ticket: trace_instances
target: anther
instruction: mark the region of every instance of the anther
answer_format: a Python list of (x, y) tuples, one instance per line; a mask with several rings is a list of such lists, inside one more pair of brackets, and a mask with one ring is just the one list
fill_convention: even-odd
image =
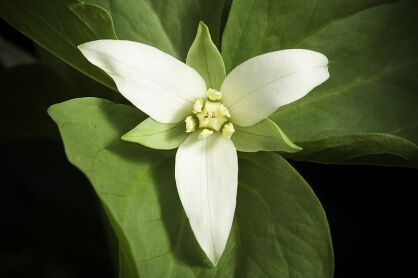
[(222, 135), (226, 138), (230, 139), (231, 137), (235, 131), (234, 127), (232, 123), (226, 123), (223, 127), (222, 131)]
[(204, 104), (203, 100), (200, 100), (200, 99), (196, 101), (194, 105), (194, 108), (193, 113), (197, 114), (197, 113), (201, 112), (204, 105)]
[(214, 89), (211, 88), (207, 90), (207, 96), (209, 100), (213, 101), (217, 101), (221, 100), (222, 96), (222, 93)]
[(200, 139), (204, 139), (208, 137), (213, 134), (213, 130), (208, 129), (204, 129), (199, 133), (198, 138)]
[(196, 123), (193, 117), (194, 116), (189, 116), (185, 119), (186, 127), (186, 133), (190, 133), (194, 131), (196, 128)]
[(231, 117), (229, 110), (222, 104), (221, 103), (220, 108), (221, 114), (226, 117), (229, 118)]

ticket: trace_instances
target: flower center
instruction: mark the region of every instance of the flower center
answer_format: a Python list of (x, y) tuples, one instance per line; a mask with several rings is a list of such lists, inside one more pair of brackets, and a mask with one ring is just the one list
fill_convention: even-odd
[(191, 133), (198, 129), (199, 133), (199, 139), (205, 138), (211, 135), (215, 132), (221, 132), (224, 137), (230, 139), (235, 130), (232, 123), (229, 122), (230, 114), (228, 109), (221, 103), (222, 95), (219, 91), (212, 89), (208, 89), (207, 94), (207, 98), (204, 100), (200, 99), (195, 102), (193, 109), (193, 114), (185, 119), (186, 127), (186, 133)]

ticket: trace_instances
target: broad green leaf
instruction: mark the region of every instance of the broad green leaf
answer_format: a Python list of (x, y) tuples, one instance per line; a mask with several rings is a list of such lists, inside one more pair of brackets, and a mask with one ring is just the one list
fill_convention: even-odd
[(219, 90), (226, 75), (224, 63), (221, 55), (218, 50), (216, 46), (212, 41), (208, 27), (202, 22), (200, 22), (196, 36), (194, 41), (189, 50), (186, 61), (187, 64), (195, 69), (204, 79), (208, 88)]
[(249, 127), (234, 126), (236, 131), (233, 135), (232, 139), (238, 151), (245, 152), (272, 151), (295, 152), (301, 151), (301, 148), (294, 144), (286, 135), (271, 119), (266, 119), (254, 125)]
[(188, 50), (195, 36), (199, 21), (203, 21), (207, 23), (212, 33), (215, 43), (219, 45), (221, 22), (221, 18), (224, 7), (224, 0), (172, 0), (168, 1), (162, 0), (126, 0), (122, 1), (118, 0), (86, 0), (86, 2), (96, 4), (108, 10), (111, 14), (114, 20), (115, 28), (119, 38), (140, 42), (154, 46), (184, 61)]
[(102, 99), (84, 98), (71, 100), (51, 107), (48, 112), (59, 126), (68, 159), (84, 172), (92, 183), (102, 202), (119, 240), (121, 252), (120, 277), (296, 277), (331, 278), (333, 274), (333, 260), (331, 242), (326, 218), (319, 202), (308, 185), (286, 161), (275, 153), (241, 154), (239, 162), (239, 187), (235, 219), (226, 250), (216, 268), (212, 267), (197, 243), (191, 230), (177, 194), (174, 176), (174, 151), (158, 151), (123, 141), (119, 138), (128, 130), (132, 129), (145, 116), (132, 106), (120, 105)]
[[(413, 0), (383, 1), (377, 0), (325, 1), (307, 0), (302, 1), (266, 0), (255, 1), (247, 0), (235, 0), (233, 4), (224, 35), (222, 53), (228, 70), (249, 58), (270, 51), (291, 48), (306, 48), (324, 53), (330, 60), (329, 67), (331, 78), (300, 101), (281, 108), (271, 117), (293, 141), (305, 149), (296, 156), (312, 161), (331, 163), (376, 163), (374, 157), (379, 156), (379, 164), (418, 166), (418, 161), (414, 158), (418, 148), (418, 114), (416, 110), (418, 103), (418, 84), (416, 76), (418, 69), (418, 25), (417, 17), (418, 2)], [(387, 137), (375, 134), (388, 134), (391, 139), (387, 141)], [(399, 147), (406, 143), (409, 148)], [(347, 155), (353, 159), (346, 160)]]
[(307, 160), (317, 162), (337, 162), (343, 164), (356, 164), (391, 165), (395, 165), (409, 167), (418, 167), (418, 150), (416, 145), (410, 141), (393, 135), (380, 133), (368, 134), (363, 133), (361, 134), (354, 134), (343, 136), (330, 137), (322, 140), (314, 141), (303, 143), (304, 147), (304, 151), (299, 153), (291, 154), (286, 154), (287, 157), (298, 160)]
[(117, 36), (115, 32), (111, 16), (107, 11), (100, 7), (95, 5), (88, 4), (78, 1), (77, 3), (73, 3), (68, 6), (71, 11), (80, 18), (81, 21), (91, 30), (92, 30), (101, 38), (117, 39)]
[(181, 145), (188, 135), (185, 131), (185, 125), (183, 122), (171, 124), (160, 123), (156, 121), (151, 118), (147, 118), (132, 130), (122, 136), (123, 140), (131, 142), (138, 143), (144, 146), (155, 149), (168, 150), (177, 148)]
[[(124, 1), (114, 0), (64, 0), (60, 1), (52, 0), (12, 0), (0, 2), (0, 16), (9, 23), (32, 39), (37, 43), (79, 70), (96, 80), (111, 88), (116, 89), (111, 79), (97, 68), (87, 62), (77, 49), (77, 45), (90, 41), (100, 39), (116, 39), (115, 30), (119, 38), (145, 43), (156, 47), (184, 61), (187, 51), (193, 40), (198, 22), (202, 20), (207, 23), (211, 29), (215, 43), (219, 45), (221, 22), (221, 18), (224, 11), (224, 0), (174, 0), (170, 1), (158, 0), (128, 0)], [(116, 23), (114, 28), (111, 15)]]
[(52, 0), (12, 0), (8, 1), (0, 1), (0, 16), (13, 26), (32, 39), (37, 43), (79, 70), (109, 87), (114, 88), (113, 81), (105, 74), (86, 60), (81, 54), (77, 46), (85, 42), (100, 39), (116, 39), (110, 14), (105, 10), (97, 6), (82, 3), (81, 1), (71, 0), (64, 0), (60, 1)]

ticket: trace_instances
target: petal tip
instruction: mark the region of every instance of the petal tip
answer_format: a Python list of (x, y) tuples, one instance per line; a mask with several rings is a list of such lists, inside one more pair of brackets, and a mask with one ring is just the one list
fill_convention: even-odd
[(86, 42), (78, 45), (77, 48), (81, 50), (82, 51), (87, 50), (91, 50), (93, 45), (100, 43), (112, 42), (113, 41), (117, 41), (119, 40), (109, 39), (98, 39), (100, 40), (95, 40)]
[(77, 46), (78, 49), (82, 52), (88, 48), (87, 46), (92, 42), (86, 42), (84, 43), (83, 43)]
[(219, 263), (220, 257), (216, 257), (212, 258), (209, 258), (210, 261), (213, 267), (217, 267), (218, 263)]

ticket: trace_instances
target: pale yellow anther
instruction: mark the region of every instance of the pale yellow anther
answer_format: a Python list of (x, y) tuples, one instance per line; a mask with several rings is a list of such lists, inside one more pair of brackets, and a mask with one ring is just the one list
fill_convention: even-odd
[(222, 103), (220, 106), (220, 111), (222, 115), (228, 118), (232, 117), (231, 116), (229, 111)]
[(222, 131), (222, 135), (226, 138), (230, 139), (233, 134), (235, 131), (234, 127), (232, 123), (228, 123), (224, 125)]
[(200, 139), (204, 139), (208, 137), (213, 134), (213, 130), (205, 129), (204, 129), (199, 133), (198, 138)]
[(196, 128), (196, 123), (193, 117), (194, 116), (189, 116), (185, 119), (186, 127), (186, 133), (190, 133), (194, 131)]
[(209, 100), (213, 101), (217, 101), (221, 100), (222, 96), (222, 93), (214, 89), (211, 88), (207, 90), (207, 96)]
[(204, 105), (204, 104), (203, 100), (200, 99), (196, 101), (193, 108), (194, 108), (193, 113), (196, 113), (194, 114), (201, 112)]

